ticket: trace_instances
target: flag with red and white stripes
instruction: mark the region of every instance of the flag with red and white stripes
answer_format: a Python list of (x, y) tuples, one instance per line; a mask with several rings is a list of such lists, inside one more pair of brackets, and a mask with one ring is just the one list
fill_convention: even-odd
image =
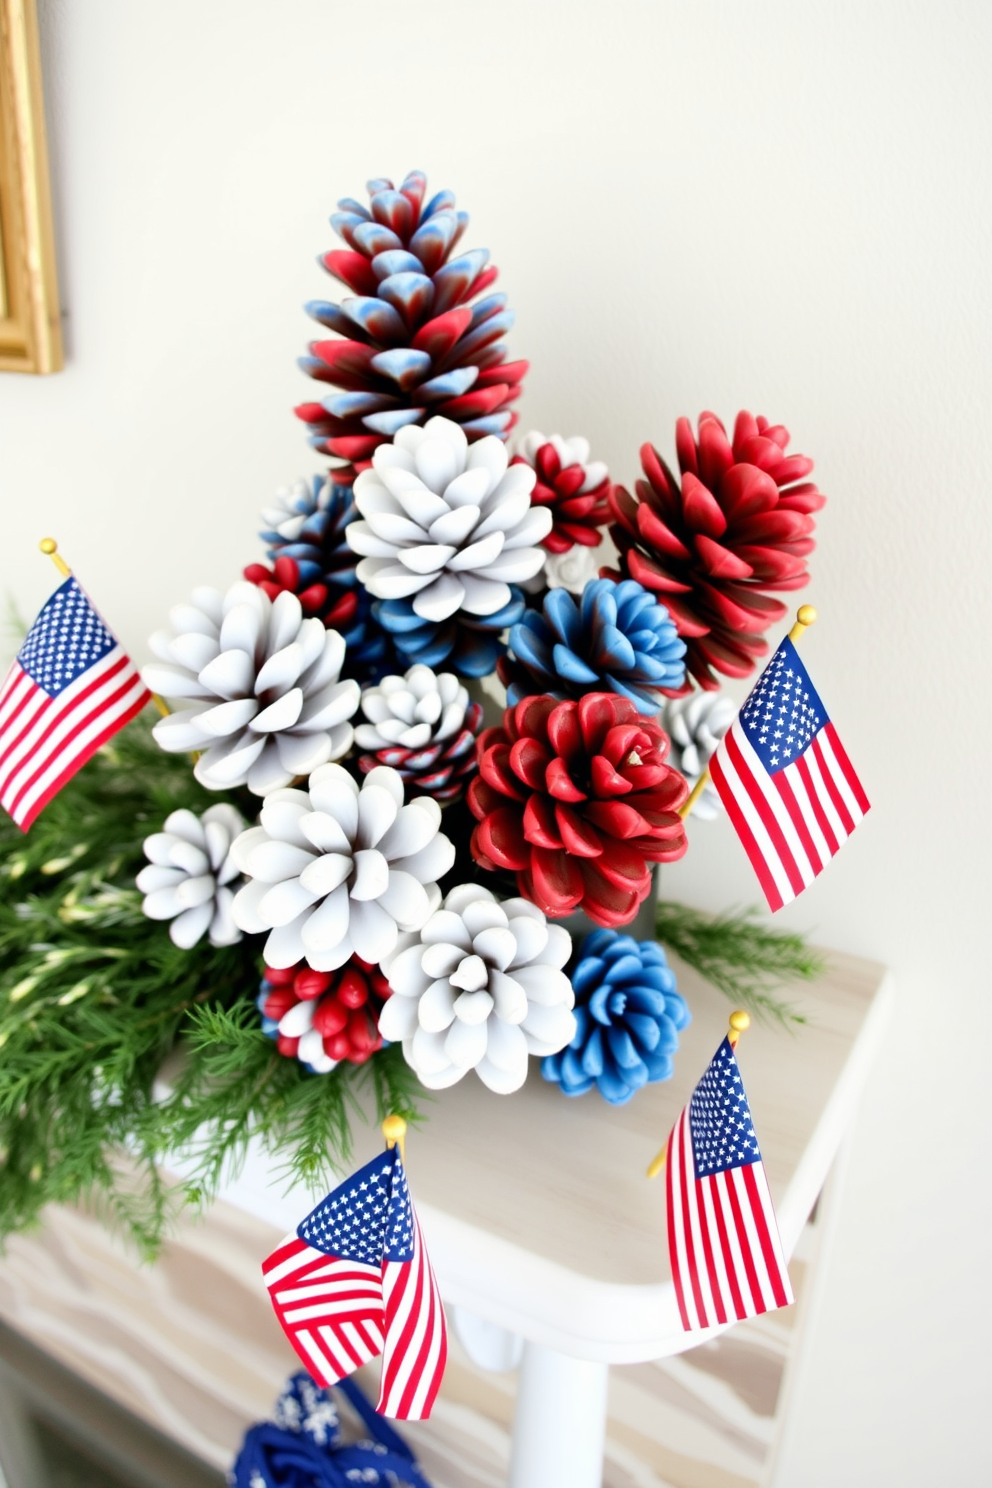
[(667, 1210), (670, 1262), (683, 1328), (688, 1331), (724, 1324), (789, 1305), (794, 1299), (766, 1177), (737, 1060), (729, 1039), (724, 1039), (672, 1131), (667, 1150)]
[(141, 710), (151, 698), (134, 665), (72, 576), (51, 595), (33, 624), (0, 690), (0, 803), (25, 832), (43, 808), (100, 747)]
[(869, 810), (868, 798), (791, 640), (785, 638), (710, 760), (710, 775), (755, 870), (772, 911), (793, 900), (824, 869)]
[(378, 1412), (399, 1419), (427, 1419), (443, 1377), (447, 1350), (446, 1324), (440, 1297), (411, 1200), (399, 1150), (395, 1148), (380, 1155), (335, 1189), (265, 1261), (262, 1272), (279, 1322), (301, 1360), (317, 1384), (328, 1387), (381, 1353), (383, 1358)]

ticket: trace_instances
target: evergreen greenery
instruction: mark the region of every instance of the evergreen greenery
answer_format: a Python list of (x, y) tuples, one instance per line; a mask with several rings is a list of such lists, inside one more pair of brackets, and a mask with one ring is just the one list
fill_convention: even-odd
[(798, 981), (815, 979), (823, 970), (822, 958), (798, 934), (772, 930), (761, 924), (754, 909), (712, 917), (677, 903), (662, 901), (657, 906), (656, 933), (659, 940), (735, 1003), (761, 1018), (786, 1024), (805, 1022), (804, 1018), (774, 994), (776, 989)]
[[(286, 1159), (287, 1174), (315, 1180), (349, 1155), (349, 1129), (367, 1087), (380, 1117), (392, 1110), (413, 1118), (416, 1081), (396, 1048), (361, 1067), (343, 1063), (331, 1075), (315, 1078), (295, 1060), (283, 1058), (261, 1031), (255, 1006), (261, 963), (258, 941), (215, 950), (205, 939), (190, 952), (175, 947), (164, 924), (145, 918), (133, 878), (144, 863), (141, 841), (180, 805), (200, 812), (217, 799), (194, 782), (187, 758), (163, 755), (151, 738), (149, 720), (142, 718), (124, 730), (71, 780), (24, 835), (5, 815), (0, 826), (0, 1236), (29, 1225), (45, 1203), (88, 1197), (122, 1225), (145, 1253), (155, 1252), (177, 1197), (208, 1202), (228, 1164), (237, 1165), (253, 1132)], [(198, 1180), (176, 1190), (156, 1166), (166, 1152), (189, 1142), (196, 1146)], [(166, 1088), (157, 1084), (163, 1064), (175, 1050)], [(238, 803), (248, 816), (258, 808), (250, 797)]]
[[(385, 1048), (364, 1066), (343, 1063), (329, 1075), (315, 1077), (262, 1034), (256, 1003), (262, 951), (257, 938), (217, 950), (205, 940), (188, 952), (173, 945), (166, 924), (145, 918), (133, 879), (145, 862), (141, 843), (178, 806), (200, 812), (219, 798), (195, 782), (187, 758), (162, 754), (144, 715), (116, 736), (55, 797), (25, 835), (0, 812), (0, 1237), (31, 1224), (45, 1204), (86, 1198), (126, 1231), (145, 1254), (155, 1254), (178, 1203), (206, 1204), (243, 1159), (250, 1139), (257, 1135), (281, 1160), (286, 1176), (317, 1185), (349, 1158), (351, 1124), (374, 1108), (379, 1119), (393, 1111), (415, 1120), (419, 1084), (398, 1046)], [(661, 903), (657, 923), (658, 938), (735, 1001), (784, 1022), (796, 1016), (772, 994), (775, 985), (818, 974), (819, 962), (799, 937), (767, 931), (748, 914), (711, 919), (677, 904)], [(181, 1149), (193, 1157), (194, 1178), (177, 1185), (160, 1170), (164, 1155)], [(258, 801), (231, 793), (247, 818), (255, 814)]]

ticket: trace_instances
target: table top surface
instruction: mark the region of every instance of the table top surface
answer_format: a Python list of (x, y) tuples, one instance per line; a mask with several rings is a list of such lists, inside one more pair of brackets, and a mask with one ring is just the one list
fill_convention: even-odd
[[(667, 1253), (664, 1176), (648, 1181), (646, 1171), (727, 1030), (730, 1003), (689, 969), (679, 968), (679, 983), (694, 1016), (681, 1037), (673, 1079), (642, 1089), (627, 1106), (611, 1107), (595, 1091), (571, 1100), (541, 1078), (536, 1060), (524, 1089), (509, 1098), (490, 1093), (474, 1076), (424, 1102), (425, 1123), (407, 1137), (407, 1172), (444, 1297), (547, 1344), (592, 1356), (646, 1358), (687, 1346), (678, 1324)], [(742, 1036), (738, 1056), (787, 1254), (795, 1244), (841, 1142), (883, 1031), (889, 998), (885, 969), (873, 962), (831, 953), (825, 974), (814, 984), (790, 989), (785, 996), (807, 1022), (787, 1029), (757, 1022)], [(300, 1191), (282, 1194), (268, 1163), (257, 1155), (224, 1197), (288, 1230), (307, 1212), (313, 1196)], [(382, 1149), (376, 1128), (355, 1131), (355, 1165)]]

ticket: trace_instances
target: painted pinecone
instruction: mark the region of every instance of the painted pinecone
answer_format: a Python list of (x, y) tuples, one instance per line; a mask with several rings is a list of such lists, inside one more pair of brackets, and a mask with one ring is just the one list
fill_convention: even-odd
[(804, 561), (813, 548), (813, 515), (826, 501), (815, 485), (803, 479), (814, 466), (809, 457), (785, 454), (789, 438), (787, 429), (742, 411), (737, 418), (731, 442), (721, 421), (711, 413), (701, 414), (697, 440), (687, 418), (677, 420), (676, 443), (682, 486), (651, 444), (641, 446), (644, 479), (636, 482), (636, 499), (620, 486), (611, 487), (609, 502), (615, 521), (610, 532), (620, 552), (620, 572), (661, 595), (687, 645), (686, 671), (706, 690), (718, 688), (717, 673), (744, 678), (767, 649), (763, 631), (784, 618), (787, 607), (767, 591), (797, 589), (809, 579)]
[[(666, 701), (661, 720), (671, 739), (671, 762), (684, 775), (691, 789), (695, 785), (719, 743), (735, 718), (737, 710), (734, 704), (724, 693), (695, 691), (689, 695)], [(708, 782), (693, 806), (693, 817), (703, 820), (713, 820), (722, 812), (722, 803), (714, 786)]]
[(411, 662), (420, 662), (436, 669), (443, 666), (461, 676), (476, 678), (490, 676), (496, 669), (498, 660), (507, 650), (501, 635), (525, 614), (525, 599), (518, 586), (510, 585), (510, 602), (491, 616), (471, 616), (462, 611), (445, 621), (438, 623), (419, 617), (409, 600), (373, 601), (372, 612), (379, 625), (388, 632), (394, 647), (401, 657)]
[(418, 797), (406, 804), (403, 783), (395, 770), (380, 766), (368, 773), (361, 785), (339, 764), (327, 764), (312, 772), (306, 790), (280, 789), (269, 795), (262, 807), (259, 825), (242, 833), (232, 846), (233, 860), (250, 881), (236, 895), (232, 909), (236, 924), (248, 933), (270, 932), (263, 951), (268, 966), (287, 968), (304, 959), (319, 971), (335, 971), (356, 955), (375, 965), (395, 944), (399, 932), (419, 930), (442, 899), (437, 880), (454, 866), (455, 847), (440, 830), (441, 808), (432, 797)]
[(406, 798), (428, 794), (444, 805), (459, 798), (477, 767), (475, 746), (483, 715), (482, 704), (470, 701), (466, 690), (452, 673), (435, 674), (429, 667), (417, 663), (403, 676), (388, 676), (362, 694), (361, 708), (368, 722), (357, 725), (355, 736), (359, 749), (369, 751), (358, 756), (358, 766), (365, 774), (380, 764), (396, 769), (404, 782)]
[(571, 954), (571, 939), (564, 927), (548, 925), (544, 915), (529, 901), (517, 898), (498, 903), (491, 891), (475, 883), (455, 885), (419, 933), (401, 936), (395, 950), (382, 959), (393, 994), (380, 1016), (380, 1032), (392, 1042), (402, 1041), (404, 1056), (425, 1086), (435, 1090), (453, 1085), (472, 1068), (489, 1088), (500, 1094), (509, 1094), (525, 1083), (529, 1054), (544, 1056), (560, 1050), (574, 1034), (572, 987), (561, 969)]
[(281, 1055), (297, 1059), (316, 1073), (327, 1073), (343, 1061), (358, 1064), (366, 1062), (383, 1044), (376, 1025), (384, 1002), (392, 994), (389, 984), (378, 968), (354, 956), (346, 966), (331, 972), (316, 971), (302, 962), (284, 970), (265, 966), (257, 1005), (262, 1015), (262, 1031), (275, 1041)]
[(559, 702), (548, 696), (528, 697), (505, 711), (503, 726), (485, 730), (479, 738), (479, 774), (470, 784), (466, 799), (478, 823), (472, 835), (472, 854), (483, 869), (515, 871), (519, 891), (551, 917), (558, 918), (580, 908), (597, 924), (613, 927), (628, 923), (651, 891), (653, 863), (680, 859), (688, 846), (679, 810), (689, 793), (685, 781), (666, 761), (670, 741), (657, 722), (640, 716), (630, 700), (608, 693), (587, 693), (582, 699)]
[(565, 553), (576, 545), (596, 548), (603, 540), (603, 527), (612, 520), (607, 499), (609, 487), (607, 468), (602, 462), (589, 462), (589, 441), (579, 437), (565, 439), (556, 434), (548, 436), (533, 430), (522, 441), (515, 461), (528, 463), (538, 474), (532, 498), (533, 505), (549, 506), (555, 523), (543, 543), (551, 554)]
[(466, 212), (456, 212), (453, 193), (442, 190), (425, 203), (426, 177), (412, 171), (397, 189), (386, 178), (369, 181), (370, 206), (345, 198), (330, 223), (348, 247), (325, 253), (320, 262), (353, 293), (339, 304), (316, 300), (306, 305), (308, 315), (336, 334), (334, 339), (313, 342), (300, 365), (309, 376), (336, 389), (321, 401), (302, 404), (295, 412), (309, 427), (312, 446), (360, 466), (402, 427), (440, 414), (460, 424), (471, 441), (492, 433), (505, 439), (518, 418), (509, 406), (519, 395), (528, 363), (507, 361), (503, 336), (514, 321), (503, 294), (484, 294), (498, 276), (484, 248), (451, 256), (469, 221)]
[(598, 579), (588, 584), (579, 603), (563, 588), (551, 590), (544, 598), (543, 611), (529, 610), (509, 632), (510, 657), (502, 658), (497, 667), (511, 706), (527, 695), (546, 693), (559, 698), (580, 697), (591, 688), (611, 691), (630, 699), (641, 714), (657, 716), (668, 690), (677, 691), (684, 682), (686, 644), (679, 638), (666, 608), (637, 581)]
[(354, 740), (350, 719), (359, 705), (360, 689), (355, 680), (340, 680), (346, 650), (342, 637), (315, 618), (304, 618), (298, 598), (284, 591), (272, 600), (256, 586), (239, 581), (223, 595), (207, 586), (194, 591), (190, 604), (178, 605), (170, 612), (171, 631), (155, 632), (148, 644), (158, 660), (142, 668), (142, 678), (152, 692), (190, 704), (155, 723), (155, 739), (166, 752), (198, 752), (193, 774), (209, 790), (222, 790), (246, 784), (253, 793), (263, 796), (349, 751)]
[(572, 976), (575, 1004), (576, 1034), (567, 1048), (542, 1060), (542, 1075), (547, 1081), (559, 1084), (564, 1095), (579, 1096), (596, 1086), (603, 1097), (612, 1104), (625, 1104), (641, 1086), (670, 1078), (680, 1031), (692, 1020), (686, 1002), (676, 989), (675, 979), (661, 947), (652, 941), (638, 942), (613, 930), (599, 929), (584, 940)]
[(218, 947), (236, 944), (243, 937), (232, 916), (233, 895), (241, 880), (231, 854), (232, 842), (246, 826), (238, 810), (228, 803), (217, 803), (199, 816), (185, 808), (175, 810), (165, 819), (162, 830), (144, 839), (143, 849), (149, 862), (137, 875), (136, 886), (143, 895), (142, 911), (150, 919), (170, 921), (169, 934), (175, 945), (190, 950), (207, 933), (211, 945)]
[(397, 667), (397, 656), (389, 636), (373, 615), (371, 597), (356, 576), (356, 558), (344, 535), (345, 526), (357, 516), (351, 485), (315, 475), (309, 482), (301, 479), (275, 493), (272, 504), (262, 511), (262, 536), (272, 566), (256, 562), (244, 568), (244, 578), (260, 587), (273, 599), (286, 589), (299, 598), (305, 615), (319, 616), (327, 627), (338, 630), (347, 644), (342, 676), (363, 682), (374, 681)]

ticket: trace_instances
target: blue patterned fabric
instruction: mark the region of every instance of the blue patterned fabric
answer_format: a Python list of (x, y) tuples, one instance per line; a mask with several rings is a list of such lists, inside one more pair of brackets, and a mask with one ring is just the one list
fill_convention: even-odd
[(559, 1084), (564, 1094), (578, 1097), (594, 1087), (612, 1104), (625, 1104), (639, 1087), (671, 1077), (679, 1033), (692, 1020), (686, 1002), (679, 993), (662, 948), (653, 941), (639, 942), (612, 929), (599, 929), (584, 940), (571, 978), (575, 996), (576, 1033), (568, 1048), (542, 1059), (542, 1075), (547, 1081)]
[(516, 586), (511, 585), (512, 600), (494, 615), (482, 617), (460, 611), (444, 622), (427, 621), (415, 613), (410, 599), (373, 601), (372, 613), (380, 625), (389, 632), (396, 649), (405, 659), (404, 669), (414, 662), (424, 663), (435, 670), (442, 668), (466, 677), (485, 677), (495, 672), (497, 660), (506, 652), (500, 634), (519, 620), (524, 613), (525, 605), (523, 594)]
[(275, 1422), (256, 1425), (247, 1432), (242, 1447), (228, 1478), (232, 1488), (353, 1488), (357, 1483), (372, 1488), (430, 1488), (409, 1447), (392, 1427), (377, 1414), (353, 1380), (343, 1379), (337, 1386), (364, 1423), (370, 1437), (352, 1445), (343, 1444), (337, 1405), (331, 1392), (319, 1388), (302, 1371), (290, 1379), (276, 1407)]
[(588, 692), (609, 690), (631, 700), (642, 714), (656, 715), (663, 703), (662, 690), (677, 690), (684, 683), (686, 650), (666, 607), (636, 581), (600, 579), (587, 583), (579, 603), (565, 589), (552, 589), (544, 598), (543, 611), (530, 610), (511, 629), (509, 640), (511, 656), (504, 668), (510, 705), (531, 694), (547, 693), (560, 698), (579, 697)]

